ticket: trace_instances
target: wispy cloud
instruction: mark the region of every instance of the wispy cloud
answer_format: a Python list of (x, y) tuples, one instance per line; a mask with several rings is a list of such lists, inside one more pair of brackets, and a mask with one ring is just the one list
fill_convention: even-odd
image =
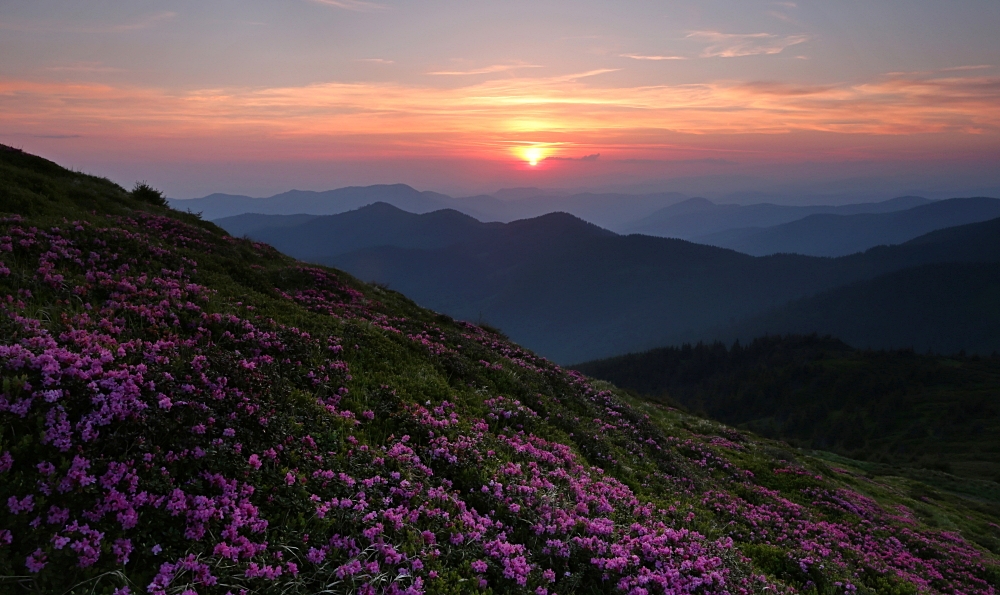
[(46, 67), (45, 71), (56, 72), (91, 73), (101, 73), (120, 72), (123, 70), (119, 68), (105, 66), (99, 62), (80, 62), (78, 63)]
[(541, 68), (541, 65), (529, 64), (498, 64), (476, 69), (456, 71), (436, 71), (428, 72), (429, 75), (444, 76), (462, 76), (486, 74), (509, 71), (524, 68)]
[(386, 59), (378, 58), (365, 58), (356, 60), (360, 62), (365, 62), (379, 64), (388, 65), (395, 64), (395, 61)]
[(621, 69), (595, 69), (593, 70), (554, 77), (551, 80), (558, 82), (571, 82), (583, 78), (587, 78), (613, 72), (619, 71)]
[(121, 32), (148, 29), (162, 21), (173, 19), (178, 15), (174, 12), (161, 12), (131, 23), (127, 23), (109, 27), (108, 30), (114, 32)]
[(619, 57), (627, 58), (637, 60), (660, 61), (688, 60), (688, 58), (683, 56), (667, 55), (654, 55), (632, 54), (620, 54)]
[(940, 69), (940, 72), (965, 71), (976, 70), (990, 69), (995, 66), (983, 64), (981, 65), (968, 65), (952, 67)]
[(0, 22), (0, 29), (28, 32), (73, 33), (94, 33), (98, 34), (117, 33), (148, 29), (161, 22), (175, 18), (178, 14), (174, 12), (159, 12), (134, 21), (116, 24), (100, 25), (71, 25), (47, 23), (37, 23)]
[(687, 38), (706, 42), (710, 44), (701, 52), (701, 57), (740, 57), (745, 56), (779, 54), (786, 48), (806, 42), (810, 38), (805, 35), (780, 35), (767, 33), (745, 34), (737, 34), (723, 33), (716, 31), (695, 31), (688, 34)]
[(366, 11), (378, 11), (387, 10), (386, 6), (377, 3), (360, 0), (309, 0), (312, 2), (323, 5), (341, 9), (363, 12)]

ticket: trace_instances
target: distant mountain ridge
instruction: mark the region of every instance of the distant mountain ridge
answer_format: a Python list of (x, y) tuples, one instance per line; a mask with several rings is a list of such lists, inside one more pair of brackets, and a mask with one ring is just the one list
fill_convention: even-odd
[(603, 193), (559, 194), (531, 188), (502, 190), (497, 194), (503, 198), (487, 195), (455, 198), (439, 193), (417, 190), (404, 184), (344, 188), (321, 192), (294, 190), (266, 198), (221, 194), (215, 194), (195, 199), (168, 199), (169, 204), (176, 209), (200, 213), (204, 219), (215, 220), (249, 214), (278, 215), (331, 215), (345, 212), (378, 202), (383, 202), (412, 213), (420, 214), (443, 209), (453, 209), (482, 221), (508, 222), (555, 212), (568, 212), (593, 223), (612, 228), (621, 227), (664, 206), (686, 199), (685, 195), (674, 193), (660, 193), (636, 195)]
[[(849, 205), (800, 207), (779, 205), (718, 205), (704, 198), (694, 198), (675, 192), (640, 194), (605, 193), (562, 193), (533, 188), (502, 189), (495, 194), (455, 198), (440, 193), (419, 191), (403, 184), (343, 188), (322, 192), (294, 190), (266, 198), (219, 194), (188, 200), (168, 199), (173, 208), (201, 213), (204, 218), (214, 220), (247, 214), (292, 215), (333, 215), (378, 202), (384, 202), (406, 211), (419, 214), (450, 208), (486, 222), (507, 222), (540, 216), (552, 212), (566, 212), (602, 227), (621, 233), (637, 233), (689, 239), (696, 235), (733, 228), (789, 222), (816, 213), (834, 213), (885, 212), (907, 208), (930, 201), (917, 197), (901, 197), (877, 203), (862, 203)], [(688, 222), (682, 217), (677, 225), (662, 222), (680, 214), (688, 216)], [(643, 227), (652, 217), (656, 224), (649, 228)], [(753, 218), (754, 213), (763, 214), (765, 219)], [(693, 225), (689, 234), (684, 225)]]
[[(1000, 262), (1000, 220), (937, 231), (902, 245), (876, 248), (860, 254), (834, 259), (792, 255), (753, 257), (734, 251), (680, 240), (637, 235), (621, 236), (562, 212), (509, 223), (482, 223), (452, 210), (415, 215), (383, 203), (335, 216), (314, 218), (296, 227), (262, 229), (249, 234), (295, 256), (342, 268), (363, 279), (381, 282), (412, 297), (420, 304), (462, 319), (487, 322), (499, 327), (515, 339), (559, 362), (573, 362), (686, 341), (730, 336), (758, 317), (785, 307), (789, 302), (900, 271), (929, 264), (959, 262)], [(955, 336), (938, 343), (952, 345)]]
[(405, 184), (393, 184), (362, 187), (347, 187), (323, 192), (294, 190), (265, 198), (223, 194), (215, 194), (200, 198), (184, 200), (168, 199), (170, 206), (182, 210), (200, 213), (204, 219), (212, 220), (230, 216), (251, 213), (270, 215), (287, 215), (300, 214), (323, 215), (335, 214), (359, 208), (377, 201), (391, 202), (403, 210), (420, 213), (441, 209), (449, 206), (443, 199), (451, 198), (434, 192), (420, 192)]
[(697, 242), (729, 248), (757, 256), (779, 253), (792, 253), (816, 256), (840, 256), (862, 251), (875, 246), (901, 243), (937, 229), (989, 220), (1000, 216), (1000, 199), (983, 197), (949, 199), (921, 205), (909, 209), (884, 213), (838, 214), (813, 214), (795, 221), (763, 229), (755, 228), (733, 229), (693, 238)]
[(908, 209), (933, 202), (922, 197), (906, 196), (873, 203), (861, 203), (838, 206), (792, 206), (763, 203), (749, 205), (727, 204), (717, 204), (705, 198), (693, 198), (661, 209), (628, 225), (623, 231), (663, 237), (673, 237), (692, 240), (700, 237), (733, 229), (753, 227), (769, 227), (798, 220), (808, 216), (824, 213), (829, 214), (850, 215), (864, 213), (884, 213)]

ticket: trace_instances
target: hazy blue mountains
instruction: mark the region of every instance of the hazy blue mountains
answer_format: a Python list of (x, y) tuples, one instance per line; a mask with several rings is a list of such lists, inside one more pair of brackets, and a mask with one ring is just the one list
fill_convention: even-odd
[(450, 207), (445, 201), (451, 197), (432, 192), (420, 192), (405, 184), (360, 187), (348, 187), (322, 192), (293, 190), (266, 198), (256, 198), (240, 195), (214, 194), (201, 198), (184, 200), (168, 199), (170, 206), (177, 209), (200, 213), (204, 219), (211, 220), (248, 213), (275, 215), (309, 214), (314, 215), (325, 215), (345, 212), (379, 201), (387, 202), (407, 211), (421, 213)]
[[(626, 194), (618, 193), (582, 193), (567, 195), (533, 194), (530, 189), (499, 191), (496, 196), (503, 198), (488, 200), (493, 197), (474, 197), (467, 199), (455, 199), (452, 207), (477, 217), (481, 220), (508, 222), (535, 217), (554, 212), (564, 212), (613, 231), (623, 231), (636, 220), (665, 207), (689, 199), (686, 195), (675, 193)], [(475, 215), (474, 211), (486, 214), (486, 218)]]
[(1000, 216), (1000, 199), (983, 197), (946, 199), (900, 211), (881, 213), (837, 214), (831, 213), (813, 214), (792, 222), (765, 228), (738, 228), (693, 238), (696, 242), (719, 246), (758, 256), (785, 252), (818, 256), (840, 256), (862, 251), (878, 245), (901, 243), (937, 229), (989, 220)]
[(747, 205), (731, 204), (717, 204), (705, 198), (694, 198), (665, 207), (627, 225), (622, 231), (664, 237), (672, 237), (695, 240), (700, 237), (730, 230), (758, 227), (769, 227), (798, 220), (811, 215), (822, 214), (850, 215), (864, 213), (884, 213), (902, 210), (929, 203), (928, 199), (912, 196), (906, 196), (879, 202), (861, 203), (837, 206), (824, 205), (804, 206), (792, 206), (764, 203)]
[[(675, 192), (640, 193), (566, 193), (533, 188), (502, 189), (494, 193), (458, 198), (434, 192), (419, 191), (403, 184), (343, 188), (321, 192), (294, 190), (266, 198), (221, 194), (186, 200), (169, 199), (169, 204), (175, 208), (201, 213), (204, 219), (214, 220), (249, 214), (278, 215), (331, 215), (350, 211), (375, 202), (384, 202), (408, 212), (421, 214), (443, 209), (452, 209), (485, 222), (507, 222), (535, 217), (554, 212), (564, 212), (618, 233), (638, 233), (663, 237), (674, 237), (727, 247), (774, 226), (796, 221), (815, 214), (851, 215), (895, 212), (930, 203), (926, 198), (906, 196), (883, 201), (835, 206), (831, 205), (792, 206), (775, 204), (717, 204), (705, 198), (694, 198)], [(228, 223), (235, 228), (243, 224)]]
[(456, 210), (480, 220), (505, 222), (534, 217), (553, 212), (567, 212), (583, 219), (610, 229), (622, 229), (630, 223), (664, 207), (689, 198), (677, 193), (625, 194), (603, 193), (555, 194), (532, 188), (500, 190), (496, 196), (485, 195), (457, 198), (434, 192), (421, 192), (403, 184), (344, 188), (321, 192), (295, 190), (265, 198), (255, 198), (241, 195), (215, 194), (195, 199), (168, 199), (169, 204), (174, 208), (200, 213), (204, 219), (214, 220), (249, 214), (278, 215), (329, 215), (343, 213), (376, 202), (383, 202), (412, 213), (424, 213), (447, 208)]

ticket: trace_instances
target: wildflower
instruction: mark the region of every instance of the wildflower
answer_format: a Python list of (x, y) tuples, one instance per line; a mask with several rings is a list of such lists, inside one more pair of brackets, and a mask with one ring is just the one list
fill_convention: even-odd
[(26, 558), (26, 565), (28, 570), (33, 573), (38, 573), (47, 565), (47, 555), (40, 549), (36, 549), (33, 553)]

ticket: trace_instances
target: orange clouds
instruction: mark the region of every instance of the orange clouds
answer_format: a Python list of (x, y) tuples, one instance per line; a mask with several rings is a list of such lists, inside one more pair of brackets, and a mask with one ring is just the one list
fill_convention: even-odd
[(329, 156), (378, 155), (475, 155), (495, 159), (509, 158), (511, 144), (538, 143), (585, 144), (590, 147), (638, 148), (663, 141), (667, 135), (686, 134), (715, 136), (817, 132), (857, 135), (911, 135), (942, 132), (994, 136), (1000, 131), (1000, 77), (929, 73), (897, 73), (869, 83), (812, 86), (767, 82), (718, 82), (702, 84), (620, 87), (595, 84), (606, 69), (565, 76), (505, 78), (450, 88), (382, 83), (323, 83), (305, 86), (256, 89), (206, 89), (182, 92), (87, 83), (49, 83), (0, 79), (0, 117), (8, 133), (99, 136), (108, 138), (213, 139), (216, 144), (239, 138), (241, 143), (293, 139), (322, 145)]

